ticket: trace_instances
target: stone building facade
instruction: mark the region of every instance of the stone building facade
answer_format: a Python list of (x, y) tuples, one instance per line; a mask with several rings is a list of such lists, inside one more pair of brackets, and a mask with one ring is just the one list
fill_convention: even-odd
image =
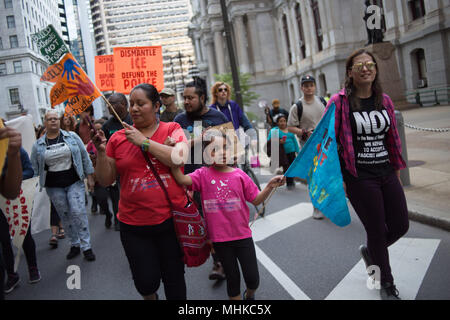
[[(270, 103), (275, 98), (279, 99), (283, 107), (287, 108), (301, 96), (300, 79), (304, 74), (312, 74), (316, 79), (319, 94), (324, 95), (328, 92), (333, 95), (341, 88), (345, 77), (345, 59), (356, 49), (363, 47), (367, 44), (367, 33), (366, 24), (363, 19), (367, 0), (226, 0), (228, 13), (232, 28), (232, 34), (239, 70), (252, 74), (252, 90), (260, 95), (260, 99)], [(444, 87), (450, 84), (450, 51), (449, 46), (450, 0), (414, 0), (410, 1), (398, 0), (371, 0), (370, 4), (376, 5), (384, 15), (384, 41), (389, 41), (394, 45), (400, 76), (404, 83), (399, 90), (410, 90), (420, 87)], [(200, 72), (212, 84), (216, 73), (230, 72), (230, 68), (219, 0), (191, 0), (193, 12), (189, 33), (195, 48), (196, 57)], [(262, 116), (262, 110), (255, 105), (245, 106), (247, 111), (252, 111)]]

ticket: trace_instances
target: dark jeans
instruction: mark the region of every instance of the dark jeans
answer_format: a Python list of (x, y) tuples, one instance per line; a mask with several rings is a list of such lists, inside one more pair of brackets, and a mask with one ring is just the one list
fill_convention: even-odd
[(240, 274), (238, 262), (239, 261), (247, 288), (255, 291), (259, 285), (259, 275), (256, 254), (252, 237), (246, 239), (224, 242), (217, 242), (213, 243), (214, 248), (223, 266), (227, 281), (227, 293), (229, 297), (235, 297), (240, 295)]
[[(288, 162), (287, 164), (283, 165), (283, 173), (285, 174), (289, 168), (291, 164), (292, 164), (296, 157), (296, 153), (294, 152), (290, 153), (287, 153), (286, 155)], [(288, 177), (287, 176), (286, 181), (287, 186), (293, 186), (295, 185), (294, 178), (290, 178)]]
[(367, 233), (367, 245), (370, 256), (374, 264), (380, 267), (382, 283), (388, 282), (392, 283), (394, 282), (389, 261), (388, 247), (405, 235), (409, 227), (408, 213), (405, 195), (399, 180), (395, 173), (377, 178), (357, 180), (351, 177), (346, 177), (345, 181), (347, 188), (347, 194)]
[[(8, 223), (4, 214), (0, 210), (0, 239), (1, 243), (4, 262), (6, 270), (8, 274), (14, 274), (14, 255), (11, 241), (9, 231), (9, 227)], [(26, 258), (28, 267), (37, 267), (36, 250), (35, 243), (31, 235), (31, 224), (30, 224), (22, 245), (23, 250)]]
[(132, 226), (120, 222), (120, 235), (122, 244), (129, 262), (135, 286), (138, 292), (143, 296), (147, 296), (155, 293), (159, 289), (161, 278), (164, 285), (166, 298), (169, 300), (186, 300), (186, 285), (184, 275), (184, 264), (182, 258), (182, 254), (175, 231), (172, 219), (169, 219), (158, 225), (152, 226)]
[(110, 219), (111, 215), (108, 204), (108, 197), (110, 197), (112, 202), (114, 219), (115, 224), (119, 223), (118, 222), (117, 217), (118, 207), (120, 196), (120, 192), (118, 184), (107, 187), (106, 188), (99, 185), (95, 185), (94, 192), (96, 200), (100, 207), (101, 212), (106, 215), (107, 219)]

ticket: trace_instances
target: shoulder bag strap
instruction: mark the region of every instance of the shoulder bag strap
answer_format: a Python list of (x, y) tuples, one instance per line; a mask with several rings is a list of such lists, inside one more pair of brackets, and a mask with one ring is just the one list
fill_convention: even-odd
[(172, 210), (173, 212), (173, 205), (171, 201), (167, 190), (165, 186), (156, 169), (150, 159), (147, 152), (141, 150), (144, 157), (153, 173), (158, 182), (159, 183)]

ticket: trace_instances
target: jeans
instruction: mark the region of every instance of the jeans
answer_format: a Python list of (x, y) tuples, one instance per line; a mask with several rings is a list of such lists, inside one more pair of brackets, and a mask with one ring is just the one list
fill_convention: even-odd
[(380, 267), (381, 275), (381, 283), (391, 282), (392, 284), (394, 280), (391, 271), (389, 260), (388, 248), (403, 236), (408, 231), (409, 225), (407, 205), (404, 192), (398, 178), (394, 172), (389, 175), (375, 178), (357, 180), (350, 177), (345, 178), (348, 198), (365, 228), (367, 235), (367, 247), (371, 258), (374, 264)]
[(65, 188), (46, 188), (47, 193), (51, 201), (55, 207), (62, 221), (63, 226), (73, 247), (80, 247), (84, 251), (91, 249), (89, 226), (88, 222), (85, 199), (85, 187), (84, 182), (81, 180)]

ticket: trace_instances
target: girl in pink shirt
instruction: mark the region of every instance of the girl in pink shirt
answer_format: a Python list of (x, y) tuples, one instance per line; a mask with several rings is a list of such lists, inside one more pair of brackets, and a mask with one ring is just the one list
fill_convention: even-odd
[[(271, 179), (263, 191), (259, 192), (258, 188), (248, 175), (241, 170), (227, 165), (227, 155), (226, 151), (227, 140), (225, 135), (214, 136), (205, 151), (211, 150), (212, 165), (208, 167), (203, 167), (188, 175), (184, 175), (179, 168), (172, 169), (173, 175), (178, 183), (189, 187), (194, 191), (200, 191), (204, 215), (209, 239), (213, 242), (213, 246), (223, 266), (227, 281), (227, 292), (231, 300), (240, 300), (240, 276), (238, 260), (241, 266), (247, 289), (243, 296), (244, 299), (253, 300), (255, 292), (259, 284), (259, 275), (255, 250), (251, 230), (249, 226), (249, 209), (246, 202), (250, 202), (255, 205), (261, 204), (269, 195), (271, 190), (285, 183), (285, 177), (277, 176)], [(215, 148), (209, 148), (213, 144)]]

